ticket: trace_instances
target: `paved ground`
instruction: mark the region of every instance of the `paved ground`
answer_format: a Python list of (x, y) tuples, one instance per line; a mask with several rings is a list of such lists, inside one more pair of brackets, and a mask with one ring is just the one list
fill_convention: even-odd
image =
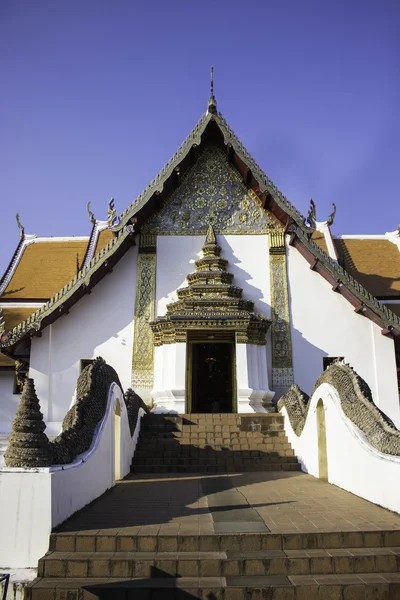
[(136, 475), (119, 482), (115, 487), (71, 518), (61, 526), (60, 531), (83, 531), (93, 533), (122, 533), (126, 535), (193, 535), (204, 534), (266, 531), (280, 533), (400, 530), (400, 516), (370, 503), (337, 487), (300, 472), (249, 472), (249, 473), (225, 475), (184, 474)]

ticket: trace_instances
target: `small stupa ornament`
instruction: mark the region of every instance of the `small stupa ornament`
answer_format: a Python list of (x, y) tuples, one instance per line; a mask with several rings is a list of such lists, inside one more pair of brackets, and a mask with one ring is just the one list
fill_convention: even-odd
[(52, 465), (52, 450), (48, 438), (44, 432), (46, 427), (40, 408), (40, 404), (35, 389), (33, 378), (27, 378), (22, 393), (16, 416), (12, 424), (12, 432), (9, 437), (9, 445), (4, 455), (5, 463), (7, 467), (31, 468), (38, 467), (46, 467)]

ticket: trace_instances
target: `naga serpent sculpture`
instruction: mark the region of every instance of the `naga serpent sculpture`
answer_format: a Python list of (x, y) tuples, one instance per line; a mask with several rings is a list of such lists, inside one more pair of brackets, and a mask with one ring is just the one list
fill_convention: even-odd
[[(342, 410), (348, 419), (362, 431), (370, 445), (382, 453), (400, 456), (400, 432), (389, 418), (374, 404), (369, 386), (350, 366), (342, 361), (337, 361), (328, 366), (326, 370), (320, 375), (315, 384), (311, 396), (321, 384), (327, 383), (333, 386), (338, 392)], [(281, 397), (278, 403), (278, 411), (285, 407), (292, 427), (297, 436), (300, 436), (305, 425), (310, 404), (310, 397), (300, 389), (297, 385), (293, 385), (286, 394)]]
[[(99, 357), (82, 371), (77, 382), (77, 399), (64, 418), (61, 432), (51, 443), (44, 432), (45, 425), (36, 394), (33, 379), (27, 379), (24, 388), (16, 416), (13, 422), (13, 430), (9, 438), (10, 443), (5, 454), (5, 462), (7, 467), (44, 467), (52, 465), (72, 463), (77, 456), (90, 448), (96, 427), (99, 422), (104, 416), (107, 406), (109, 388), (112, 383), (116, 383), (122, 389), (119, 378), (115, 370)], [(124, 398), (127, 409), (130, 430), (132, 436), (135, 429), (140, 408), (149, 413), (148, 408), (139, 396), (129, 388), (124, 394)]]

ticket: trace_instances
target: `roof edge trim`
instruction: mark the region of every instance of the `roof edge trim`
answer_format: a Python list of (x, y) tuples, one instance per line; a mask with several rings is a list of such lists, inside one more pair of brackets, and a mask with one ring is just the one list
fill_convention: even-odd
[(35, 234), (29, 235), (24, 234), (20, 241), (6, 270), (0, 282), (0, 296), (2, 296), (4, 292), (12, 278), (21, 259), (26, 247), (36, 241), (37, 237)]
[(396, 329), (400, 336), (400, 317), (391, 311), (386, 304), (381, 304), (378, 299), (369, 292), (356, 280), (334, 260), (330, 257), (311, 239), (299, 228), (293, 224), (289, 230), (292, 234), (298, 237), (301, 242), (323, 265), (329, 272), (332, 278), (338, 286), (343, 286), (350, 290), (353, 295), (360, 300), (361, 304), (369, 309), (379, 317), (382, 322), (384, 327), (389, 330)]
[(53, 297), (25, 320), (9, 331), (7, 336), (0, 340), (0, 349), (13, 346), (27, 334), (37, 332), (42, 329), (42, 322), (58, 309), (59, 313), (61, 314), (64, 303), (77, 293), (76, 292), (83, 287), (87, 289), (91, 288), (91, 279), (93, 275), (114, 253), (123, 243), (128, 237), (134, 235), (134, 226), (128, 225), (112, 240), (84, 267)]

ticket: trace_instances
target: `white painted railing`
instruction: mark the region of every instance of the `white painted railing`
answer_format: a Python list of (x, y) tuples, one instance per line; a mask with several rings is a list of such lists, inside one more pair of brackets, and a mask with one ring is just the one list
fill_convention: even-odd
[(298, 437), (292, 428), (285, 406), (281, 411), (285, 418), (285, 429), (288, 439), (301, 463), (303, 471), (326, 479), (331, 483), (372, 502), (396, 512), (400, 514), (400, 456), (384, 454), (373, 447), (354, 423), (347, 418), (343, 412), (337, 390), (331, 384), (323, 383), (315, 391), (309, 402), (308, 414), (302, 433)]

